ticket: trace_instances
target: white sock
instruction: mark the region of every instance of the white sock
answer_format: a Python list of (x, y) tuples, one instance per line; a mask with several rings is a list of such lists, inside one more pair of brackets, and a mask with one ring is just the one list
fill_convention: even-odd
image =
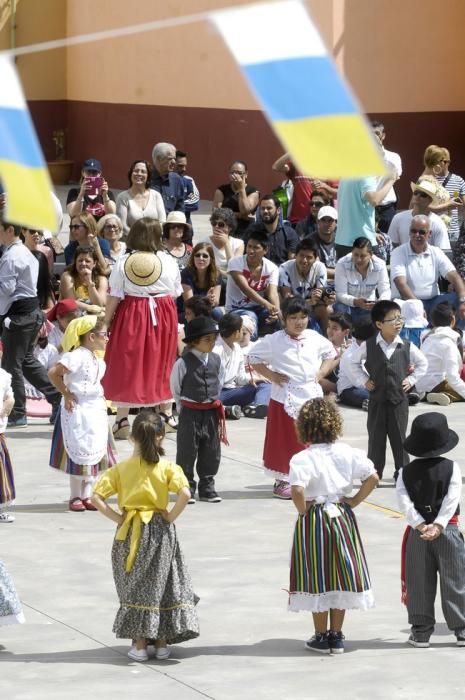
[(81, 481), (81, 499), (83, 500), (88, 499), (92, 496), (93, 488), (95, 482), (95, 478), (89, 478)]
[(77, 498), (81, 498), (81, 483), (82, 479), (78, 477), (74, 476), (70, 476), (70, 500)]

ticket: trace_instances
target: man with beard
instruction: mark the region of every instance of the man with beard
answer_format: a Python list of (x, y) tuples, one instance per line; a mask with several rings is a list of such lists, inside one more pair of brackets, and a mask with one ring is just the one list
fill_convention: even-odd
[(338, 214), (335, 208), (331, 206), (325, 206), (320, 208), (317, 217), (317, 233), (311, 237), (317, 246), (319, 259), (326, 267), (328, 279), (333, 283), (336, 264), (336, 249), (335, 240)]
[(259, 208), (261, 222), (253, 225), (249, 227), (246, 233), (247, 240), (254, 232), (259, 231), (266, 233), (268, 241), (267, 258), (278, 266), (284, 262), (294, 258), (296, 249), (299, 242), (298, 236), (292, 227), (282, 221), (280, 203), (278, 199), (271, 194), (266, 194), (260, 199)]

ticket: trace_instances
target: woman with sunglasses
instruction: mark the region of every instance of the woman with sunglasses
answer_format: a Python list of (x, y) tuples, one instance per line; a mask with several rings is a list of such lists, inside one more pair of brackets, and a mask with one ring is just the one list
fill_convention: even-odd
[(166, 250), (175, 260), (180, 271), (184, 269), (190, 258), (192, 251), (192, 247), (188, 242), (192, 237), (192, 231), (191, 227), (187, 222), (184, 212), (174, 211), (169, 213), (166, 221), (163, 225), (163, 242)]
[(126, 253), (126, 244), (121, 239), (123, 231), (122, 221), (114, 214), (109, 214), (102, 217), (98, 223), (96, 228), (97, 236), (108, 242), (110, 249), (110, 255), (106, 259), (106, 261), (111, 268), (120, 257)]
[(81, 246), (76, 251), (72, 264), (67, 267), (61, 276), (60, 285), (60, 300), (67, 299), (75, 299), (79, 310), (83, 313), (99, 314), (103, 311), (106, 304), (108, 281), (104, 271), (101, 267), (94, 248)]
[(226, 283), (227, 277), (227, 268), (230, 258), (243, 255), (244, 251), (244, 241), (231, 235), (235, 232), (236, 221), (233, 210), (226, 208), (215, 208), (212, 213), (210, 220), (212, 232), (209, 237), (209, 241), (213, 249), (216, 265), (221, 273), (222, 278), (222, 282)]
[(183, 300), (185, 301), (193, 296), (199, 296), (206, 297), (215, 309), (219, 304), (221, 289), (221, 275), (216, 266), (214, 252), (212, 246), (204, 241), (194, 246), (190, 259), (186, 267), (181, 273), (181, 280), (183, 291)]
[(298, 222), (295, 229), (300, 239), (302, 239), (317, 233), (317, 218), (319, 210), (324, 206), (331, 205), (331, 200), (323, 191), (314, 191), (311, 196), (309, 202), (309, 214), (303, 219)]
[(64, 250), (65, 264), (70, 265), (74, 259), (74, 255), (78, 246), (93, 247), (103, 270), (107, 270), (107, 263), (105, 258), (110, 259), (110, 246), (107, 241), (99, 237), (97, 233), (96, 222), (93, 216), (85, 212), (71, 218), (69, 229), (70, 233), (70, 241)]

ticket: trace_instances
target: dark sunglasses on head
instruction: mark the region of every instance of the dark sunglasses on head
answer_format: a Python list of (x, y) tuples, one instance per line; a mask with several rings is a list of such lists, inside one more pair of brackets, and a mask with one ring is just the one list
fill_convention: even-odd
[(413, 192), (414, 196), (419, 196), (423, 198), (427, 198), (431, 196), (426, 193), (418, 190), (417, 190)]
[(194, 257), (197, 258), (209, 259), (210, 257), (210, 255), (206, 253), (198, 253), (194, 254)]

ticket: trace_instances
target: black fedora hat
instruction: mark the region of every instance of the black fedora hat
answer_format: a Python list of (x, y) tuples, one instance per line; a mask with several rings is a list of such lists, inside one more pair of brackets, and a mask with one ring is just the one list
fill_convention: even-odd
[(197, 317), (185, 324), (185, 335), (184, 342), (188, 343), (203, 336), (211, 334), (218, 334), (219, 332), (218, 326), (214, 320), (210, 318), (201, 316), (203, 317)]
[(439, 456), (451, 450), (458, 444), (459, 438), (455, 431), (449, 429), (446, 417), (442, 413), (436, 412), (429, 412), (417, 416), (412, 423), (410, 435), (406, 439), (403, 444), (406, 451), (410, 454), (418, 457), (429, 458)]

